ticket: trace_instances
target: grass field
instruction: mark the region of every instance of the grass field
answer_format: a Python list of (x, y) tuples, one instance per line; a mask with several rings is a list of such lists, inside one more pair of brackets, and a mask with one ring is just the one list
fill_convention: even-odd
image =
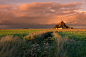
[(36, 32), (47, 31), (51, 31), (48, 29), (1, 29), (0, 32), (0, 37), (6, 36), (9, 35), (17, 36), (21, 38), (22, 38), (28, 34), (31, 33)]
[(68, 38), (76, 40), (82, 40), (86, 41), (86, 31), (77, 31), (75, 32), (59, 32), (59, 33), (62, 37), (67, 36), (68, 36)]
[(45, 29), (5, 29), (7, 30), (2, 29), (1, 31), (0, 29), (0, 57), (86, 57), (86, 29), (67, 29), (69, 30), (65, 29), (61, 30)]
[[(72, 53), (71, 57), (86, 57), (86, 31), (74, 31), (72, 32), (58, 32), (59, 36), (60, 34), (63, 39), (66, 35), (70, 40), (74, 40), (75, 42), (73, 45), (74, 48), (72, 50), (72, 45), (69, 50), (70, 52), (67, 53), (71, 54), (73, 51), (74, 55)], [(68, 50), (68, 49), (67, 48), (67, 50)]]

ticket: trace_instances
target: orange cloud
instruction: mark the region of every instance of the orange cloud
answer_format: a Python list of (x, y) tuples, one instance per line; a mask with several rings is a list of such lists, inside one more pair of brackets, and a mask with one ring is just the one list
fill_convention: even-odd
[(59, 3), (51, 2), (38, 2), (40, 3), (35, 2), (34, 3), (26, 4), (22, 4), (24, 5), (17, 6), (17, 10), (16, 14), (17, 12), (16, 16), (26, 16), (30, 17), (43, 16), (49, 16), (62, 15), (66, 15), (75, 13), (74, 9), (75, 10), (81, 9), (81, 6), (79, 6), (83, 3), (76, 2), (63, 4)]
[(86, 0), (82, 0), (85, 2)]
[[(79, 22), (83, 24), (84, 21), (85, 23), (86, 19), (85, 21), (86, 16), (86, 12), (81, 12), (77, 10), (81, 9), (81, 7), (82, 3), (78, 2), (66, 3), (64, 4), (52, 2), (33, 2), (35, 3), (30, 3), (17, 6), (2, 5), (0, 5), (0, 18), (1, 20), (4, 19), (2, 23), (1, 21), (0, 24), (8, 24), (6, 23), (13, 24), (55, 24), (61, 21), (62, 20), (66, 22), (66, 23), (70, 23), (71, 21), (71, 25), (73, 23), (74, 24), (78, 24)], [(83, 21), (81, 21), (82, 18)]]
[(11, 6), (7, 5), (0, 5), (0, 10), (4, 10), (3, 9), (7, 10), (11, 9)]

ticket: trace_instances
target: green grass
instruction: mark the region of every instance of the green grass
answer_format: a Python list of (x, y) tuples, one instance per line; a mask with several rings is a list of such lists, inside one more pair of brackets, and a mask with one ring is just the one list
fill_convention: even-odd
[(76, 40), (86, 40), (86, 31), (78, 31), (74, 32), (59, 32), (59, 33), (62, 37), (67, 36), (68, 36), (68, 38)]
[[(58, 31), (60, 32), (56, 32), (56, 30), (55, 30), (42, 29), (38, 30), (40, 29), (33, 30), (35, 29), (17, 29), (15, 30), (0, 30), (0, 39), (1, 37), (0, 42), (0, 57), (86, 57), (86, 40), (85, 42), (86, 37), (85, 34), (86, 36), (86, 31), (72, 30), (57, 30)], [(54, 31), (55, 32), (50, 32), (50, 31)]]
[(18, 38), (20, 37), (6, 36), (1, 38), (0, 43), (0, 57), (45, 57), (48, 56), (46, 57), (54, 56), (53, 51), (55, 51), (54, 48), (53, 46), (52, 48), (53, 44), (53, 40), (50, 38), (48, 37), (51, 37), (51, 32), (40, 32), (38, 33), (34, 34), (36, 33), (32, 34), (34, 33), (29, 34), (22, 39)]
[(6, 30), (2, 29), (4, 30), (0, 30), (0, 37), (7, 36), (8, 35), (19, 36), (17, 37), (23, 38), (25, 36), (30, 33), (36, 32), (47, 31), (51, 31), (47, 29), (4, 29)]
[(71, 41), (72, 39), (76, 41), (73, 43), (72, 43), (71, 47), (69, 44), (69, 47), (65, 50), (69, 51), (66, 53), (68, 53), (68, 57), (86, 57), (86, 31), (74, 31), (76, 32), (72, 31), (73, 32), (58, 32), (58, 34), (60, 34), (63, 39), (66, 35)]

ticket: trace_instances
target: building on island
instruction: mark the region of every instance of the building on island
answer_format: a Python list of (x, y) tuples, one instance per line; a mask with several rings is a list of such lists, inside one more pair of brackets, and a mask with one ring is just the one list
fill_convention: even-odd
[(66, 26), (66, 25), (62, 20), (59, 24), (55, 25), (53, 29), (74, 29), (68, 26)]

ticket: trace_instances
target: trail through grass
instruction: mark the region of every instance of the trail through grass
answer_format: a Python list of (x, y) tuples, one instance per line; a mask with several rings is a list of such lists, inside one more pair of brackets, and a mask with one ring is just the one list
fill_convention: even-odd
[[(55, 32), (57, 31), (51, 32), (38, 32), (38, 31), (34, 33), (30, 33), (24, 36), (23, 37), (21, 40), (21, 35), (14, 36), (15, 35), (13, 32), (13, 36), (11, 35), (10, 35), (12, 33), (9, 33), (9, 35), (7, 36), (2, 36), (0, 40), (0, 57), (86, 57), (86, 42), (84, 41), (78, 40), (76, 41), (75, 39), (71, 38), (68, 36), (66, 36), (66, 32)], [(21, 33), (23, 36), (22, 32), (23, 34), (23, 31), (19, 33), (18, 31), (19, 35)], [(62, 33), (65, 33), (65, 35), (63, 34), (62, 36)], [(74, 31), (73, 35), (75, 33)], [(77, 37), (76, 39), (78, 39)]]

